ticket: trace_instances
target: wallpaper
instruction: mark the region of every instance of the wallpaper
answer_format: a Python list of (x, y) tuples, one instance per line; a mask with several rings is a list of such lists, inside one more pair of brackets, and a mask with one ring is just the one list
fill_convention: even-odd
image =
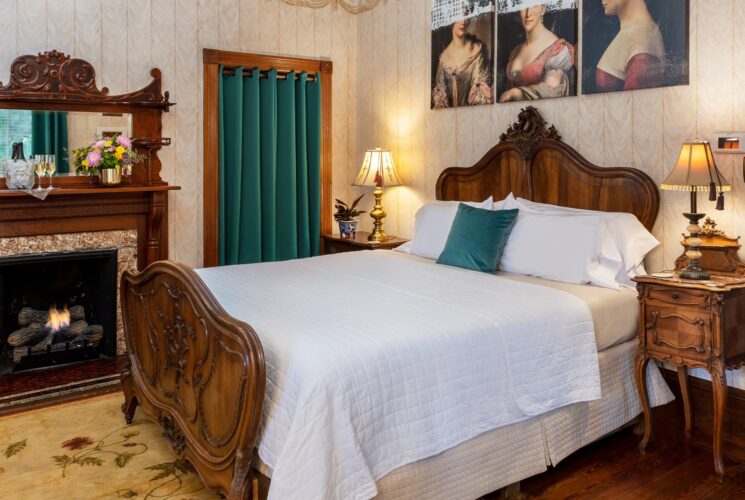
[[(54, 48), (90, 60), (97, 69), (98, 83), (116, 93), (138, 89), (148, 82), (150, 67), (162, 68), (164, 85), (177, 105), (164, 115), (164, 135), (173, 138), (173, 145), (161, 151), (164, 179), (183, 188), (170, 196), (170, 256), (195, 267), (202, 263), (202, 47), (326, 58), (333, 59), (334, 197), (349, 198), (363, 189), (350, 187), (366, 149), (378, 146), (392, 149), (405, 185), (385, 191), (388, 233), (410, 237), (417, 208), (432, 198), (438, 173), (450, 166), (471, 166), (494, 144), (525, 103), (430, 111), (430, 0), (389, 0), (355, 16), (332, 2), (322, 8), (298, 7), (279, 0), (0, 0), (0, 80), (6, 80), (10, 63), (16, 56)], [(632, 166), (643, 170), (659, 182), (671, 170), (682, 141), (710, 137), (713, 130), (745, 130), (745, 66), (736, 52), (745, 45), (745, 2), (738, 0), (691, 0), (690, 86), (548, 100), (535, 103), (546, 119), (557, 127), (564, 140), (600, 166)], [(688, 208), (686, 193), (663, 192), (660, 216), (654, 232), (665, 244), (648, 260), (651, 270), (671, 266), (681, 249), (679, 242), (687, 224), (681, 214)], [(745, 234), (745, 199), (741, 156), (718, 155), (717, 162), (734, 186), (724, 212), (714, 212), (712, 204), (702, 198), (700, 205), (732, 235)], [(372, 193), (366, 190), (365, 209), (372, 205)], [(369, 217), (363, 216), (363, 229), (371, 226)]]
[[(433, 199), (436, 180), (441, 170), (453, 166), (471, 166), (490, 148), (526, 103), (519, 103), (430, 111), (430, 0), (397, 0), (357, 16), (358, 29), (357, 58), (359, 62), (356, 88), (359, 98), (357, 103), (358, 149), (353, 159), (362, 158), (362, 149), (378, 146), (392, 149), (405, 185), (387, 190), (383, 201), (387, 211), (386, 228), (389, 233), (407, 237), (412, 234), (414, 214), (422, 203)], [(690, 58), (691, 82), (688, 86), (546, 100), (533, 103), (550, 123), (554, 123), (565, 141), (593, 162), (605, 167), (632, 166), (648, 173), (656, 181), (660, 183), (672, 168), (683, 141), (696, 138), (709, 139), (715, 130), (745, 130), (745, 70), (740, 53), (745, 46), (745, 2), (738, 0), (691, 0)], [(689, 205), (688, 193), (662, 192), (662, 207), (654, 233), (665, 245), (650, 257), (648, 264), (654, 270), (672, 266), (681, 251), (680, 241), (687, 224), (682, 215)], [(714, 212), (714, 204), (700, 196), (700, 208), (714, 217), (730, 235), (745, 235), (745, 201), (741, 156), (717, 155), (718, 165), (734, 185), (734, 192), (728, 195), (724, 212)], [(359, 161), (349, 166), (348, 180), (352, 177)], [(367, 209), (372, 198), (366, 195)]]
[(347, 132), (354, 129), (356, 97), (351, 76), (356, 73), (356, 17), (341, 8), (326, 7), (317, 9), (296, 7), (277, 0), (0, 0), (0, 81), (7, 81), (11, 62), (16, 56), (54, 49), (89, 60), (97, 70), (97, 85), (108, 87), (112, 93), (121, 93), (141, 88), (149, 82), (151, 67), (162, 69), (164, 90), (170, 91), (171, 101), (178, 103), (163, 117), (163, 135), (173, 139), (172, 145), (160, 150), (164, 179), (182, 190), (170, 193), (170, 257), (196, 267), (202, 263), (202, 49), (206, 47), (264, 53), (330, 58), (334, 61), (333, 91), (334, 135), (335, 197), (347, 197), (346, 169), (349, 148), (356, 150), (356, 136)]

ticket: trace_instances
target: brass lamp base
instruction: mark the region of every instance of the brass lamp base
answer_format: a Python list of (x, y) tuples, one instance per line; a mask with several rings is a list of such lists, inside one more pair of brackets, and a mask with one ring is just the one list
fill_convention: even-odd
[(690, 236), (685, 240), (688, 247), (686, 255), (689, 261), (688, 267), (680, 272), (679, 275), (682, 278), (694, 280), (706, 280), (710, 279), (710, 273), (702, 269), (700, 265), (700, 261), (702, 254), (700, 251), (701, 240), (699, 236), (701, 229), (699, 225), (699, 221), (706, 214), (694, 213), (687, 213), (683, 215), (690, 220), (690, 224), (688, 228)]
[(368, 237), (368, 241), (383, 242), (387, 241), (389, 238), (383, 230), (383, 220), (387, 215), (382, 206), (382, 199), (383, 191), (380, 186), (376, 186), (373, 194), (375, 198), (375, 205), (369, 215), (374, 219), (374, 225), (373, 230)]

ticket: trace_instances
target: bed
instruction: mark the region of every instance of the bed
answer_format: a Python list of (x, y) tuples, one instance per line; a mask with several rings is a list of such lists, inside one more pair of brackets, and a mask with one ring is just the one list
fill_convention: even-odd
[[(439, 266), (394, 252), (380, 251), (333, 255), (290, 262), (194, 271), (176, 262), (158, 262), (140, 273), (123, 275), (121, 296), (129, 363), (122, 374), (125, 416), (130, 422), (138, 405), (163, 428), (164, 437), (176, 454), (189, 460), (207, 486), (231, 498), (475, 498), (543, 471), (577, 449), (627, 424), (641, 412), (633, 384), (634, 333), (638, 314), (633, 292), (589, 293), (582, 286), (556, 285), (520, 276), (493, 276)], [(480, 200), (489, 196), (501, 199), (511, 192), (529, 200), (577, 208), (632, 213), (649, 229), (654, 222), (660, 201), (656, 186), (644, 173), (631, 169), (602, 169), (587, 162), (549, 127), (534, 108), (526, 108), (494, 147), (473, 167), (447, 169), (437, 181), (437, 198), (443, 200)], [(655, 366), (648, 367), (648, 382), (652, 404), (665, 404), (672, 397)], [(337, 307), (376, 292), (376, 313), (361, 305), (356, 308)]]

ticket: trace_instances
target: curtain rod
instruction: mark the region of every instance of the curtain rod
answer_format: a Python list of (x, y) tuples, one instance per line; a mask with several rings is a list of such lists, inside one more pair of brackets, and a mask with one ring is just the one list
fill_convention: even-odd
[[(236, 68), (223, 68), (222, 72), (223, 76), (235, 76)], [(278, 69), (276, 77), (280, 80), (287, 80), (289, 71), (279, 71)], [(269, 71), (265, 70), (260, 70), (259, 75), (260, 78), (267, 78)], [(314, 74), (307, 74), (307, 81), (313, 82), (317, 79)], [(246, 71), (244, 69), (243, 77), (251, 76), (253, 69)], [(302, 73), (297, 73), (295, 79), (299, 78)]]

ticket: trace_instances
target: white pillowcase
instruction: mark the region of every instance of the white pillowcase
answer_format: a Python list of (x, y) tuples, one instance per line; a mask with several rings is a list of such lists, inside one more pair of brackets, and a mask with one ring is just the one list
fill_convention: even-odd
[[(456, 215), (458, 206), (462, 202), (456, 201), (437, 201), (424, 204), (417, 212), (415, 216), (415, 225), (412, 239), (394, 250), (404, 253), (434, 260), (438, 258), (444, 249), (451, 227)], [(463, 202), (467, 205), (488, 210), (492, 209), (493, 199), (491, 196), (483, 202)]]
[(643, 260), (650, 251), (657, 247), (660, 243), (643, 225), (634, 214), (619, 212), (604, 212), (572, 208), (534, 202), (510, 195), (505, 201), (505, 208), (517, 208), (524, 211), (549, 215), (577, 215), (586, 216), (591, 215), (599, 217), (606, 223), (610, 235), (623, 260), (623, 271), (616, 277), (619, 282), (633, 287), (634, 283), (629, 279), (641, 274), (646, 274), (643, 264)]
[(623, 267), (622, 259), (609, 235), (607, 226), (601, 217), (591, 215), (568, 217), (564, 215), (538, 214), (527, 211), (521, 211), (505, 247), (500, 263), (500, 270), (512, 273), (534, 276), (551, 280), (575, 284), (589, 284), (618, 290), (620, 286), (615, 277)]

